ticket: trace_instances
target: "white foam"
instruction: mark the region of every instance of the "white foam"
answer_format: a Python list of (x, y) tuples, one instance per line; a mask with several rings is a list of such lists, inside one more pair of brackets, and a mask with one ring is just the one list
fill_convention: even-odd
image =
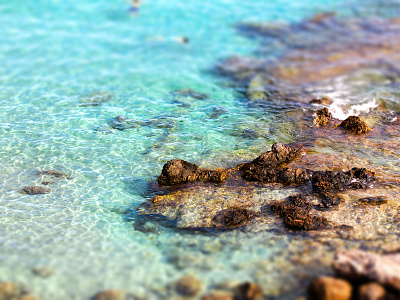
[(378, 105), (375, 99), (372, 100), (361, 104), (356, 104), (352, 105), (348, 108), (349, 104), (347, 100), (337, 98), (334, 101), (329, 107), (329, 111), (331, 112), (333, 117), (340, 120), (344, 120), (350, 116), (357, 116), (362, 113), (368, 113), (372, 108), (376, 108)]

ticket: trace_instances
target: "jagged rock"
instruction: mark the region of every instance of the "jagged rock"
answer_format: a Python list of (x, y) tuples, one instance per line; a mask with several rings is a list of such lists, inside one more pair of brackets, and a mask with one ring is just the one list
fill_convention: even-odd
[(193, 276), (184, 276), (175, 283), (175, 287), (177, 292), (182, 295), (187, 297), (191, 297), (195, 296), (199, 294), (202, 288), (202, 284), (200, 280)]
[(400, 291), (400, 253), (382, 255), (356, 250), (342, 250), (344, 251), (337, 252), (331, 266), (339, 276), (349, 279), (351, 281), (373, 281)]
[(322, 108), (324, 109), (317, 110), (316, 113), (317, 117), (314, 119), (313, 123), (318, 126), (327, 126), (327, 125), (332, 117), (332, 115), (329, 111), (328, 108)]
[(383, 197), (379, 196), (375, 197), (369, 197), (361, 198), (357, 201), (362, 205), (369, 205), (376, 206), (388, 203), (388, 200)]
[(342, 279), (332, 278), (334, 277), (328, 277), (322, 276), (311, 283), (308, 290), (310, 300), (350, 300), (352, 296), (352, 287), (349, 282)]
[(263, 289), (258, 285), (250, 282), (246, 282), (242, 284), (241, 284), (237, 287), (238, 293), (238, 295), (242, 298), (240, 299), (249, 300), (257, 300), (262, 299), (263, 295)]
[(27, 186), (29, 187), (25, 187), (19, 191), (21, 192), (19, 193), (24, 194), (34, 195), (41, 194), (46, 194), (51, 192), (51, 190), (44, 188), (40, 186)]
[(311, 203), (306, 200), (303, 195), (298, 194), (298, 195), (288, 197), (287, 201), (281, 202), (276, 202), (271, 205), (271, 210), (280, 216), (284, 218), (284, 222), (286, 226), (291, 229), (302, 230), (313, 230), (327, 228), (328, 222), (325, 218), (320, 216), (312, 215), (310, 213), (312, 207)]
[(314, 171), (312, 175), (312, 183), (313, 191), (317, 193), (325, 194), (329, 192), (336, 191), (342, 191), (348, 189), (357, 189), (364, 188), (368, 187), (369, 183), (373, 181), (374, 173), (368, 171), (364, 168), (353, 168), (349, 171), (345, 172), (339, 171), (340, 172), (326, 171)]
[(357, 299), (358, 300), (383, 300), (387, 299), (386, 296), (387, 296), (385, 288), (381, 285), (376, 283), (368, 283), (362, 285), (358, 288)]
[(355, 134), (357, 135), (366, 133), (370, 131), (371, 131), (371, 129), (360, 117), (356, 116), (350, 116), (338, 126), (344, 129), (350, 133)]
[(100, 292), (93, 296), (92, 299), (93, 300), (124, 300), (125, 298), (125, 293), (121, 291), (117, 290), (107, 290)]
[(306, 171), (302, 169), (297, 169), (281, 168), (281, 166), (288, 163), (302, 154), (302, 147), (296, 147), (286, 146), (281, 143), (276, 143), (271, 146), (271, 151), (266, 152), (249, 163), (242, 164), (239, 169), (242, 173), (243, 178), (250, 181), (259, 181), (267, 183), (273, 182), (289, 184), (294, 183), (303, 183), (308, 181), (309, 177)]
[(161, 185), (172, 185), (184, 183), (193, 182), (198, 180), (202, 181), (215, 182), (224, 182), (226, 179), (228, 174), (228, 170), (219, 169), (215, 170), (202, 169), (196, 165), (180, 159), (173, 159), (164, 164), (161, 175), (158, 178), (158, 183)]

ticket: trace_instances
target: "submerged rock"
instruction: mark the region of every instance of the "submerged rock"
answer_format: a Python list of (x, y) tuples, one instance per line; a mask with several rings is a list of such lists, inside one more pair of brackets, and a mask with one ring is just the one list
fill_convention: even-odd
[(54, 170), (45, 170), (38, 172), (37, 176), (42, 176), (44, 175), (49, 176), (55, 178), (61, 178), (72, 179), (73, 177), (69, 174), (60, 171)]
[(310, 300), (348, 300), (352, 299), (352, 286), (346, 280), (330, 277), (323, 276), (313, 281), (308, 290)]
[(228, 170), (220, 169), (215, 170), (203, 169), (194, 164), (188, 162), (180, 159), (173, 159), (164, 164), (161, 175), (158, 178), (158, 183), (161, 185), (173, 185), (197, 181), (216, 182), (224, 182), (228, 175)]
[(360, 117), (356, 116), (350, 116), (338, 126), (344, 129), (350, 133), (357, 135), (364, 134), (370, 131), (371, 131), (371, 129)]
[(126, 129), (137, 128), (141, 126), (142, 124), (142, 122), (132, 119), (130, 119), (124, 116), (118, 116), (114, 118), (113, 118), (108, 121), (108, 124), (113, 128), (121, 131)]
[(312, 175), (312, 183), (313, 191), (317, 193), (324, 194), (330, 192), (339, 191), (343, 191), (347, 189), (362, 189), (367, 187), (374, 179), (374, 173), (368, 171), (364, 168), (354, 168), (349, 171), (345, 172), (341, 171), (337, 172), (329, 171), (314, 171)]
[(212, 220), (213, 227), (220, 228), (233, 228), (239, 226), (247, 225), (257, 214), (252, 211), (245, 208), (231, 208), (223, 210), (216, 214)]
[(387, 204), (388, 202), (388, 200), (383, 197), (379, 196), (375, 197), (370, 197), (360, 198), (358, 201), (359, 204), (361, 205), (365, 205), (378, 206), (383, 204)]
[(175, 287), (177, 292), (182, 295), (187, 297), (191, 297), (195, 296), (199, 294), (202, 288), (202, 284), (200, 280), (193, 276), (184, 276), (175, 283)]
[(254, 283), (248, 282), (247, 282), (240, 284), (237, 288), (239, 297), (241, 297), (241, 299), (248, 300), (257, 300), (262, 299), (263, 295), (263, 289), (258, 285)]
[(177, 90), (173, 92), (174, 94), (185, 97), (189, 97), (198, 100), (204, 100), (208, 98), (209, 97), (208, 94), (200, 93), (197, 92), (192, 89), (180, 89), (182, 90)]
[(323, 217), (310, 214), (312, 206), (302, 195), (296, 195), (294, 196), (290, 196), (287, 201), (283, 202), (276, 202), (271, 205), (271, 210), (280, 216), (284, 218), (284, 222), (286, 226), (291, 229), (302, 230), (313, 230), (326, 228), (328, 225), (328, 221)]
[(89, 106), (100, 106), (101, 104), (106, 102), (110, 100), (113, 96), (111, 93), (103, 91), (99, 91), (101, 92), (94, 92), (86, 95), (80, 98), (79, 103), (80, 101), (80, 106), (86, 107)]
[(201, 300), (235, 300), (234, 294), (230, 292), (220, 291), (215, 291), (202, 297)]
[(121, 291), (117, 290), (107, 290), (100, 292), (93, 296), (92, 299), (93, 300), (124, 300), (125, 298), (125, 293)]
[(356, 250), (342, 250), (344, 251), (337, 252), (331, 266), (337, 274), (352, 281), (358, 282), (361, 281), (373, 281), (400, 291), (400, 253), (382, 255)]
[(24, 194), (34, 195), (41, 194), (46, 194), (51, 192), (51, 190), (45, 188), (40, 186), (27, 186), (29, 187), (25, 187), (19, 191), (21, 192), (19, 193)]

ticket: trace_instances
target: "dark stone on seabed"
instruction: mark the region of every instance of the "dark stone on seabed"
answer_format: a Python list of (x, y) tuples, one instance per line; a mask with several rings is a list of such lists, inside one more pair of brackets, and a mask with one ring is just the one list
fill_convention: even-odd
[(308, 290), (309, 295), (308, 299), (313, 300), (350, 300), (352, 296), (352, 287), (350, 283), (345, 280), (326, 276), (322, 276), (312, 282)]
[(29, 187), (25, 187), (19, 191), (21, 192), (19, 193), (24, 194), (34, 195), (41, 194), (46, 194), (51, 192), (51, 190), (45, 188), (40, 186), (27, 186)]
[(63, 178), (72, 179), (72, 176), (70, 174), (64, 173), (60, 171), (54, 170), (46, 170), (38, 172), (38, 176), (42, 175), (46, 175), (55, 178)]
[(383, 197), (379, 196), (375, 197), (370, 197), (360, 198), (358, 201), (359, 204), (362, 205), (367, 205), (376, 206), (388, 203), (388, 200)]
[(248, 300), (257, 300), (262, 299), (263, 295), (263, 289), (258, 285), (254, 283), (248, 282), (244, 282), (246, 283), (241, 284), (237, 287), (238, 293), (241, 298), (241, 299)]
[(188, 275), (183, 277), (178, 280), (175, 284), (176, 291), (180, 294), (184, 296), (191, 297), (195, 296), (200, 293), (200, 292), (202, 288), (202, 284), (200, 280), (193, 276)]
[(184, 89), (180, 90), (177, 90), (173, 92), (174, 94), (185, 97), (189, 97), (198, 100), (204, 100), (208, 98), (209, 97), (207, 94), (199, 93), (195, 91), (192, 89)]
[(242, 208), (236, 208), (238, 209), (231, 208), (233, 209), (228, 209), (220, 211), (217, 215), (215, 215), (212, 221), (212, 222), (215, 227), (228, 228), (234, 228), (234, 227), (246, 225), (253, 218), (258, 215), (248, 209)]
[(287, 201), (280, 202), (276, 202), (271, 205), (271, 210), (280, 216), (284, 218), (284, 222), (287, 228), (298, 230), (312, 230), (323, 229), (328, 226), (328, 221), (323, 217), (312, 215), (310, 213), (312, 206), (310, 202), (306, 200), (303, 195), (298, 194), (293, 196), (288, 197)]
[(374, 174), (368, 171), (364, 168), (354, 168), (349, 171), (345, 172), (339, 171), (340, 172), (326, 171), (314, 171), (312, 175), (312, 183), (313, 191), (317, 193), (326, 194), (327, 192), (338, 191), (343, 191), (347, 189), (355, 189), (364, 188), (368, 187), (369, 183), (374, 180)]

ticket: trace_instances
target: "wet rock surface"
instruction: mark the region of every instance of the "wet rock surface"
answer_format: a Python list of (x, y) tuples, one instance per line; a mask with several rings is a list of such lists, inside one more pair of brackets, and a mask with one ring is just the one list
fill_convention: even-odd
[(184, 276), (176, 282), (175, 287), (177, 292), (182, 295), (187, 297), (191, 297), (195, 296), (199, 294), (202, 288), (202, 284), (200, 280), (193, 276)]
[(360, 117), (356, 116), (350, 116), (339, 125), (342, 128), (349, 132), (349, 133), (358, 135), (360, 134), (364, 134), (370, 131), (371, 131), (371, 129)]
[(43, 194), (47, 194), (51, 192), (51, 190), (40, 186), (29, 186), (21, 189), (20, 192), (22, 194), (34, 195)]
[(158, 179), (158, 183), (161, 185), (171, 185), (192, 182), (197, 181), (220, 182), (224, 182), (228, 174), (228, 170), (213, 170), (203, 169), (194, 164), (188, 162), (180, 159), (174, 159), (167, 162), (163, 167), (162, 172)]
[(286, 226), (291, 229), (300, 230), (313, 230), (326, 228), (328, 225), (327, 219), (323, 217), (310, 214), (312, 206), (311, 203), (306, 200), (304, 196), (300, 195), (296, 195), (294, 196), (290, 196), (287, 201), (283, 202), (275, 203), (271, 205), (271, 210), (283, 218)]

